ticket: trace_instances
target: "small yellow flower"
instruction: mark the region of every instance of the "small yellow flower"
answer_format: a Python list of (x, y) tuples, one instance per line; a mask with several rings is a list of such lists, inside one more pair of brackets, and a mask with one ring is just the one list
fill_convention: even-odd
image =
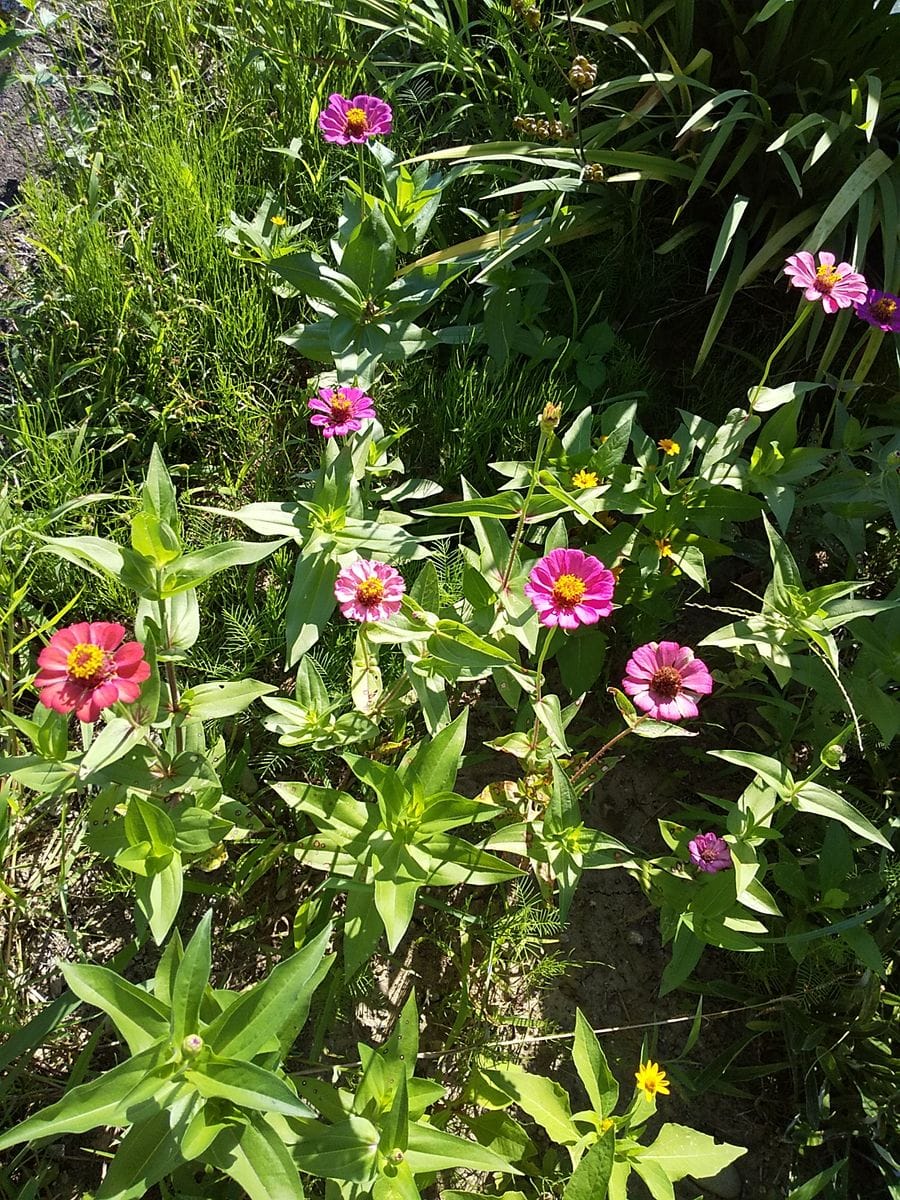
[(670, 557), (672, 554), (672, 544), (668, 537), (663, 537), (655, 540), (655, 544), (661, 557)]
[(648, 1102), (652, 1101), (656, 1095), (668, 1095), (670, 1091), (666, 1077), (666, 1073), (658, 1064), (649, 1060), (642, 1064), (635, 1074), (637, 1090), (642, 1091)]
[(674, 456), (679, 454), (681, 449), (680, 444), (673, 440), (668, 438), (663, 438), (658, 441), (657, 446), (661, 450), (668, 456)]
[(608, 435), (602, 435), (599, 440), (600, 446), (604, 445), (608, 440)]
[(601, 1121), (601, 1133), (607, 1132), (614, 1124), (613, 1118), (606, 1118)]
[(573, 487), (580, 489), (584, 489), (596, 487), (599, 482), (599, 477), (595, 472), (583, 469), (580, 469), (573, 474), (571, 482)]
[(279, 214), (271, 217), (271, 224), (279, 228), (284, 226), (288, 223), (286, 219), (283, 215)]

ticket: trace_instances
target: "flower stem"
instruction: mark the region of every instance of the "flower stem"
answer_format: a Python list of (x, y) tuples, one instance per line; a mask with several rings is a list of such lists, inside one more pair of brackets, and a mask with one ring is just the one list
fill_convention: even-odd
[[(180, 697), (174, 663), (168, 660), (165, 663), (165, 674), (169, 697), (169, 705), (173, 718), (173, 722), (177, 720), (177, 716), (180, 710)], [(169, 628), (167, 607), (165, 600), (158, 600), (159, 616), (164, 649), (168, 652), (169, 646)], [(176, 755), (180, 755), (184, 749), (184, 733), (180, 726), (175, 723), (174, 728)]]
[(639, 723), (647, 719), (647, 713), (636, 719), (635, 723), (628, 726), (613, 737), (575, 771), (571, 777), (573, 783), (583, 775), (617, 743), (633, 731)]
[(750, 402), (748, 418), (752, 413), (769, 376), (774, 360), (780, 352), (793, 337), (812, 313), (813, 305), (808, 302), (801, 311), (791, 328), (776, 346), (766, 363), (762, 379), (753, 392)]
[(360, 143), (357, 147), (357, 154), (359, 170), (360, 204), (360, 224), (362, 225), (365, 220), (367, 206), (366, 201), (365, 176), (364, 151), (364, 146)]
[(548, 439), (548, 435), (542, 427), (541, 431), (534, 464), (530, 481), (511, 544), (509, 557), (501, 579), (500, 589), (501, 595), (506, 591), (523, 534), (524, 526), (531, 500), (534, 494), (541, 463)]
[(532, 733), (531, 743), (533, 748), (537, 748), (540, 721), (536, 711), (542, 697), (544, 677), (543, 672), (544, 665), (556, 628), (555, 626), (547, 626), (546, 634), (539, 652), (535, 670), (536, 676), (536, 685), (534, 705), (536, 714)]

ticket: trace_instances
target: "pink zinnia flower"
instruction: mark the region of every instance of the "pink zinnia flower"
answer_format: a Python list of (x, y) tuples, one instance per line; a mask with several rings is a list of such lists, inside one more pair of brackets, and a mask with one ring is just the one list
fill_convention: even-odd
[(855, 304), (856, 314), (863, 320), (885, 332), (900, 332), (900, 297), (888, 293), (870, 289), (864, 302)]
[(361, 622), (375, 622), (388, 619), (400, 609), (402, 597), (405, 591), (404, 580), (398, 571), (387, 564), (373, 560), (359, 559), (351, 565), (340, 572), (335, 583), (334, 592), (343, 616)]
[(386, 102), (374, 96), (362, 95), (347, 98), (339, 94), (331, 94), (327, 106), (319, 113), (319, 127), (326, 141), (341, 145), (365, 143), (370, 137), (390, 134), (392, 127), (392, 109)]
[(693, 650), (673, 642), (648, 643), (634, 650), (627, 664), (622, 686), (638, 708), (654, 719), (676, 721), (698, 715), (697, 702), (702, 695), (711, 693), (713, 685), (712, 678), (705, 664), (694, 656)]
[(733, 864), (727, 843), (713, 832), (701, 833), (689, 842), (688, 847), (692, 863), (701, 871), (711, 873), (731, 868)]
[(805, 289), (805, 298), (810, 301), (820, 300), (826, 312), (832, 314), (843, 308), (848, 308), (854, 304), (866, 302), (868, 289), (865, 278), (854, 270), (850, 263), (842, 262), (835, 265), (835, 255), (826, 251), (818, 253), (819, 263), (817, 267), (814, 255), (807, 251), (802, 251), (787, 258), (784, 273), (789, 277), (793, 286)]
[(308, 401), (308, 407), (315, 412), (311, 419), (311, 423), (322, 428), (322, 432), (325, 437), (342, 436), (359, 430), (364, 419), (375, 418), (374, 401), (358, 387), (319, 388), (318, 396)]
[(525, 593), (538, 613), (541, 624), (548, 627), (557, 626), (567, 630), (594, 623), (611, 613), (615, 578), (600, 560), (577, 549), (559, 548), (541, 558), (532, 570), (524, 589)]
[(143, 646), (135, 641), (122, 644), (126, 631), (122, 624), (103, 622), (81, 622), (57, 631), (38, 657), (39, 671), (34, 680), (35, 686), (41, 689), (39, 699), (44, 706), (64, 714), (74, 711), (81, 722), (90, 723), (96, 721), (101, 711), (117, 702), (132, 703), (139, 697), (141, 683), (150, 676), (150, 667), (143, 657)]

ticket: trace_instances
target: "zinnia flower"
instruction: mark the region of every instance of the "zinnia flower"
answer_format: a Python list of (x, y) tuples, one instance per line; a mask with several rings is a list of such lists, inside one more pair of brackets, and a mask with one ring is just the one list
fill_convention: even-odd
[(694, 656), (693, 650), (673, 642), (648, 643), (634, 650), (627, 664), (622, 684), (624, 690), (633, 700), (637, 707), (654, 719), (676, 721), (698, 715), (697, 703), (702, 695), (711, 693), (713, 685), (712, 678), (705, 664)]
[(402, 597), (405, 591), (404, 580), (398, 571), (387, 564), (373, 560), (359, 559), (354, 563), (340, 571), (335, 584), (334, 593), (343, 616), (361, 622), (375, 622), (388, 619), (400, 609)]
[(584, 469), (580, 469), (573, 474), (571, 482), (574, 488), (585, 489), (596, 487), (599, 482), (599, 477), (595, 472)]
[(365, 143), (371, 137), (390, 134), (392, 127), (392, 109), (386, 102), (376, 97), (363, 94), (348, 98), (338, 94), (331, 94), (327, 106), (319, 113), (319, 127), (326, 141), (341, 145)]
[(680, 444), (672, 439), (666, 438), (658, 440), (657, 446), (661, 450), (668, 456), (674, 456), (679, 454), (681, 449)]
[(315, 426), (321, 427), (323, 435), (327, 438), (341, 436), (360, 430), (363, 419), (372, 419), (376, 415), (372, 398), (356, 387), (340, 387), (336, 388), (320, 388), (317, 397), (308, 400), (308, 407), (315, 412), (310, 421)]
[(525, 593), (538, 613), (542, 624), (549, 627), (558, 626), (568, 631), (582, 624), (595, 624), (599, 618), (608, 616), (612, 610), (611, 602), (615, 584), (614, 576), (600, 560), (579, 550), (560, 548), (543, 557), (532, 570), (524, 589)]
[(900, 297), (873, 289), (869, 289), (865, 301), (855, 305), (856, 314), (863, 320), (885, 332), (900, 332)]
[(731, 868), (733, 864), (727, 843), (713, 832), (701, 833), (689, 842), (688, 849), (692, 863), (701, 871), (711, 873)]
[(64, 714), (75, 712), (79, 720), (86, 723), (95, 722), (102, 710), (118, 702), (133, 703), (139, 696), (141, 683), (150, 676), (150, 667), (143, 657), (144, 647), (138, 642), (123, 642), (126, 631), (122, 624), (103, 622), (81, 622), (57, 631), (38, 657), (39, 671), (34, 680), (35, 686), (40, 689), (40, 701), (44, 706)]
[(835, 265), (835, 255), (824, 250), (818, 255), (819, 263), (817, 267), (814, 255), (807, 251), (802, 251), (787, 258), (784, 272), (790, 279), (793, 286), (805, 289), (805, 298), (810, 301), (820, 300), (826, 312), (832, 315), (840, 309), (865, 302), (868, 294), (868, 288), (864, 277), (855, 271), (849, 263), (843, 262)]
[(639, 1069), (635, 1074), (637, 1090), (642, 1091), (647, 1101), (652, 1101), (656, 1095), (668, 1095), (670, 1091), (665, 1070), (660, 1068), (659, 1064), (649, 1061), (641, 1064)]

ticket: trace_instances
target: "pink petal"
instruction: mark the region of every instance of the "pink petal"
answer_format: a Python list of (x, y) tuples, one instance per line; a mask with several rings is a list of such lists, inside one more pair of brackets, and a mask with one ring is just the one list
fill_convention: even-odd
[(125, 627), (119, 623), (95, 622), (90, 625), (91, 633), (90, 642), (107, 651), (113, 651), (119, 646), (126, 634)]

